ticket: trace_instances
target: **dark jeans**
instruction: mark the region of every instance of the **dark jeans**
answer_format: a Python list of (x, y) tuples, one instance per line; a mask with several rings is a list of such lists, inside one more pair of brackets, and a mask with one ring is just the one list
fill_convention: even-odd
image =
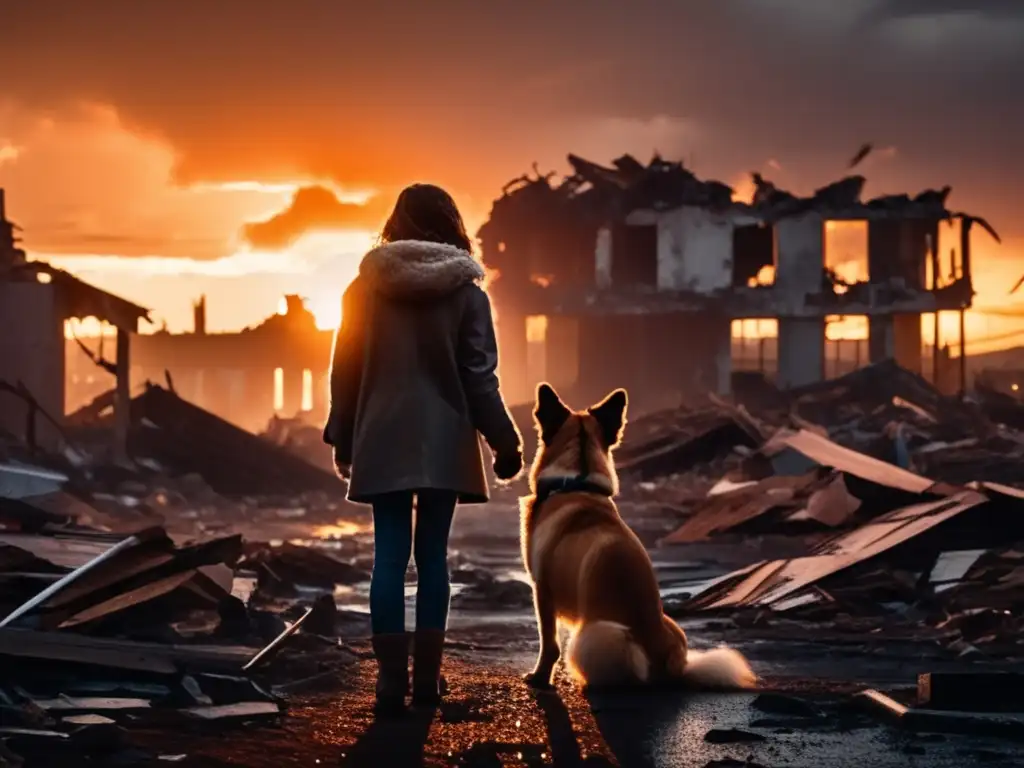
[(446, 630), (450, 598), (450, 586), (447, 556), (448, 537), (457, 501), (454, 491), (424, 490), (415, 493), (416, 505), (415, 540), (413, 536), (413, 492), (402, 492), (378, 496), (372, 503), (374, 527), (374, 561), (370, 592), (371, 625), (375, 635), (405, 632), (405, 607), (404, 600), (405, 578), (410, 556), (414, 554), (418, 580), (416, 603), (416, 629)]

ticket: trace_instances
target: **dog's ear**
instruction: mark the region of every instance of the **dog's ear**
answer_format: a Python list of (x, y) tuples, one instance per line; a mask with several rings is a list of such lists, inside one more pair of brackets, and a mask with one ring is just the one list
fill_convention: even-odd
[(541, 383), (537, 389), (534, 416), (542, 440), (546, 445), (550, 442), (565, 423), (571, 414), (571, 410), (563, 403), (555, 390), (548, 383)]
[(611, 393), (599, 403), (587, 409), (589, 414), (594, 417), (600, 428), (602, 437), (607, 448), (611, 449), (619, 444), (626, 421), (626, 411), (628, 403), (628, 396), (626, 390), (620, 388)]

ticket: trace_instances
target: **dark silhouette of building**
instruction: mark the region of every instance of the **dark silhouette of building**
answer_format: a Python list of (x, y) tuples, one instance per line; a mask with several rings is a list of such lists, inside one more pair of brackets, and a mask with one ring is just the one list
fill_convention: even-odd
[(60, 445), (62, 423), (66, 410), (66, 360), (65, 321), (93, 316), (116, 327), (114, 375), (105, 374), (106, 389), (114, 387), (117, 393), (115, 405), (115, 439), (112, 449), (116, 458), (125, 458), (128, 423), (130, 341), (138, 331), (139, 321), (148, 318), (148, 310), (95, 287), (44, 262), (27, 260), (15, 234), (19, 228), (6, 218), (5, 191), (0, 188), (0, 362), (0, 427), (41, 448), (54, 449)]

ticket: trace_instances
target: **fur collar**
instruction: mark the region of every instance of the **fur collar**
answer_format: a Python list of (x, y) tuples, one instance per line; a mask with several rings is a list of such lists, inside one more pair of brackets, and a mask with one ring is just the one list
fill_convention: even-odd
[(364, 257), (360, 266), (360, 275), (374, 290), (389, 297), (407, 299), (440, 298), (467, 284), (482, 281), (485, 276), (483, 266), (468, 252), (451, 245), (415, 240), (404, 240), (381, 245), (369, 251)]

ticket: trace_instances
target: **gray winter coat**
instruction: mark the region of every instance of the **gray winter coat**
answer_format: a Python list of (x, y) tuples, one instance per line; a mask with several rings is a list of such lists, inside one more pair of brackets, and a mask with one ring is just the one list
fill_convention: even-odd
[(462, 503), (481, 503), (489, 498), (478, 433), (482, 434), (494, 453), (503, 455), (521, 450), (521, 439), (499, 392), (497, 347), (489, 298), (479, 285), (485, 273), (470, 253), (449, 245), (417, 241), (398, 241), (372, 249), (362, 260), (359, 275), (343, 295), (343, 321), (335, 340), (331, 373), (331, 406), (323, 440), (335, 447), (338, 462), (352, 465), (347, 498), (365, 504), (381, 493), (425, 489), (456, 490)]

